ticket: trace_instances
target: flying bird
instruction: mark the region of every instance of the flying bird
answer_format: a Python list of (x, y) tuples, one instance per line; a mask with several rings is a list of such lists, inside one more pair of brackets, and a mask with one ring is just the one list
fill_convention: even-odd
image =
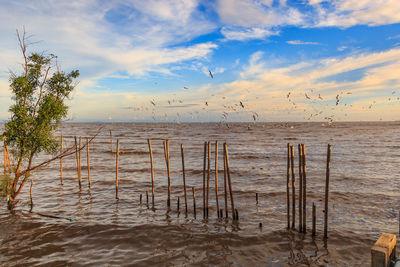
[(244, 107), (244, 106), (242, 102), (240, 100), (240, 105), (243, 109)]
[(208, 102), (206, 100), (205, 105), (208, 106)]
[(288, 99), (291, 93), (290, 91), (287, 95), (287, 97)]
[(308, 99), (312, 99), (306, 94), (305, 92), (305, 97)]
[(209, 69), (209, 74), (212, 79), (213, 77), (213, 75), (211, 71)]
[(323, 99), (320, 94), (319, 94), (318, 98), (322, 100), (323, 100)]
[(153, 106), (155, 106), (156, 105), (154, 101), (155, 100), (152, 100), (150, 101)]
[(183, 89), (190, 89), (187, 87), (183, 87)]

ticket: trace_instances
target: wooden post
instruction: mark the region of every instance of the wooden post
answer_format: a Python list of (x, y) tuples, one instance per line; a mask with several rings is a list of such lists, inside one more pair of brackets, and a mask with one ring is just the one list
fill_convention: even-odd
[(119, 199), (118, 192), (118, 176), (119, 160), (119, 139), (117, 139), (116, 157), (116, 199)]
[(78, 172), (79, 172), (78, 176), (80, 183), (80, 189), (81, 187), (81, 155), (82, 141), (82, 137), (79, 137), (79, 146), (78, 155), (79, 159)]
[(61, 139), (60, 152), (60, 156), (61, 154), (60, 159), (60, 184), (63, 185), (63, 135), (61, 135)]
[(181, 150), (182, 166), (182, 171), (183, 183), (184, 191), (185, 207), (185, 214), (187, 215), (188, 210), (187, 209), (187, 195), (186, 184), (185, 173), (184, 156), (184, 147), (182, 143), (181, 146)]
[(148, 192), (147, 190), (146, 192), (146, 205), (148, 206), (149, 201)]
[(168, 209), (170, 206), (170, 196), (171, 192), (170, 175), (170, 162), (169, 147), (169, 143), (167, 138), (164, 142), (164, 154), (166, 162), (167, 169), (168, 183), (168, 194), (167, 203)]
[(326, 172), (326, 176), (325, 195), (325, 200), (324, 219), (324, 237), (325, 239), (328, 238), (328, 212), (329, 184), (330, 166), (331, 147), (330, 143), (329, 145), (328, 143), (327, 150), (327, 155)]
[(4, 175), (6, 174), (7, 170), (7, 162), (6, 147), (6, 138), (7, 137), (3, 136), (3, 152), (4, 168)]
[(140, 194), (140, 206), (142, 203), (142, 194)]
[(290, 163), (291, 155), (290, 148), (291, 146), (288, 142), (287, 147), (287, 185), (287, 206), (287, 228), (290, 229)]
[(152, 192), (152, 206), (154, 209), (154, 192), (155, 194), (154, 187), (154, 174), (153, 157), (151, 142), (151, 139), (147, 139), (148, 143), (149, 151), (150, 160), (151, 168), (151, 176)]
[(220, 217), (219, 214), (219, 208), (218, 191), (218, 141), (216, 141), (215, 144), (215, 187), (216, 203), (218, 219)]
[(110, 151), (112, 154), (113, 150), (113, 141), (112, 132), (110, 129)]
[(193, 199), (193, 204), (194, 214), (194, 218), (196, 218), (196, 202), (195, 193), (195, 189), (196, 188), (192, 187)]
[(90, 161), (89, 146), (89, 140), (90, 139), (86, 138), (87, 152), (87, 164), (88, 180), (88, 185), (89, 189), (91, 185), (90, 174)]
[(206, 164), (207, 146), (207, 142), (204, 142), (204, 151), (203, 168), (203, 218), (207, 217), (206, 216), (206, 182)]
[(316, 234), (316, 209), (314, 201), (312, 204), (312, 236), (315, 236)]
[(376, 242), (371, 249), (371, 266), (374, 267), (388, 267), (392, 266), (391, 261), (396, 259), (396, 235), (387, 233), (382, 233), (378, 240)]
[(207, 156), (208, 160), (207, 171), (207, 191), (206, 196), (207, 194), (206, 203), (206, 216), (208, 219), (209, 211), (209, 204), (208, 206), (209, 200), (209, 186), (210, 176), (210, 172), (211, 166), (210, 168), (211, 154), (211, 146), (210, 142), (207, 142), (207, 149), (208, 151)]
[(229, 161), (229, 157), (227, 145), (228, 144), (224, 143), (224, 150), (225, 154), (226, 168), (228, 180), (229, 192), (230, 192), (231, 206), (233, 219), (235, 219), (235, 211), (233, 195), (231, 180), (230, 175)]
[(81, 189), (81, 182), (79, 168), (79, 162), (78, 147), (77, 138), (75, 135), (74, 139), (75, 143), (75, 149), (76, 147), (75, 151), (76, 157), (77, 169), (78, 179), (79, 189)]
[(303, 143), (302, 148), (302, 172), (303, 180), (302, 178), (303, 190), (303, 202), (302, 200), (303, 206), (303, 217), (303, 233), (306, 233), (307, 229), (306, 228), (306, 221), (307, 209), (306, 211), (307, 205), (307, 190), (306, 175), (306, 157), (305, 146)]
[(223, 153), (224, 169), (224, 193), (225, 209), (225, 217), (228, 218), (228, 209), (227, 192), (227, 178), (226, 161), (225, 148), (223, 148)]
[(292, 181), (292, 227), (290, 228), (295, 229), (295, 205), (296, 201), (295, 184), (295, 177), (294, 160), (294, 149), (293, 145), (290, 146), (291, 158), (291, 163)]
[(180, 210), (180, 199), (178, 195), (177, 204), (177, 211), (179, 214)]
[(301, 233), (303, 228), (302, 225), (302, 221), (303, 221), (302, 217), (303, 213), (302, 210), (303, 204), (302, 206), (302, 201), (303, 195), (302, 197), (303, 184), (302, 184), (303, 182), (302, 177), (303, 179), (302, 170), (302, 145), (300, 144), (298, 144), (298, 148), (299, 166), (299, 201), (298, 199), (299, 207), (299, 232)]
[(31, 211), (33, 206), (33, 202), (32, 191), (34, 182), (32, 178), (31, 180), (30, 191), (30, 199)]

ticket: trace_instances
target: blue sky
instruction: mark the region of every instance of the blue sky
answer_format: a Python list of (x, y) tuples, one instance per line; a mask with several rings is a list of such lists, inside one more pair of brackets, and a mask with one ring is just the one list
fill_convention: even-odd
[(400, 108), (400, 2), (396, 0), (334, 0), (330, 1), (312, 0), (297, 1), (283, 0), (230, 0), (208, 1), (196, 0), (150, 1), (91, 0), (85, 1), (22, 0), (18, 1), (0, 1), (0, 98), (0, 119), (7, 119), (11, 97), (8, 88), (8, 70), (19, 71), (22, 60), (14, 30), (24, 27), (32, 37), (31, 51), (44, 51), (58, 55), (61, 67), (66, 70), (80, 69), (80, 82), (70, 102), (70, 119), (76, 121), (310, 121), (399, 120)]

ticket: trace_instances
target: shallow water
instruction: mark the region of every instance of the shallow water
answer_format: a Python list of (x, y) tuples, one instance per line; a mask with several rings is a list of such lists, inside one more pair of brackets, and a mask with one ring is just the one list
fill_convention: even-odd
[[(87, 179), (86, 150), (82, 150), (82, 190), (78, 188), (75, 154), (63, 159), (63, 179), (64, 185), (60, 185), (59, 161), (33, 174), (33, 213), (29, 212), (29, 185), (25, 186), (15, 214), (8, 213), (3, 199), (0, 209), (0, 261), (5, 265), (143, 265), (225, 265), (248, 266), (364, 266), (370, 262), (370, 248), (381, 232), (398, 233), (399, 186), (400, 122), (361, 123), (337, 123), (334, 128), (317, 123), (260, 123), (248, 125), (243, 123), (231, 124), (229, 128), (217, 123), (147, 124), (122, 123), (106, 124), (64, 124), (58, 135), (64, 135), (64, 148), (73, 145), (73, 136), (92, 136), (103, 126), (90, 149), (91, 185), (89, 190)], [(288, 142), (294, 144), (305, 143), (307, 157), (307, 235), (286, 230), (286, 146)], [(217, 218), (215, 197), (214, 144), (212, 150), (210, 185), (209, 218), (204, 221), (202, 212), (203, 146), (208, 141), (219, 141), (219, 206), (224, 209), (222, 150), (222, 143), (228, 142), (231, 175), (235, 204), (240, 216), (239, 222)], [(326, 150), (328, 143), (332, 145), (329, 214), (329, 239), (323, 242), (323, 204), (325, 180)], [(152, 138), (155, 173), (155, 210), (146, 205), (146, 190), (151, 196), (151, 178), (147, 139)], [(162, 138), (169, 138), (171, 162), (171, 210), (167, 212), (167, 173), (162, 144)], [(120, 149), (128, 152), (119, 154), (119, 200), (115, 200), (115, 153), (111, 153), (109, 130), (113, 133), (115, 150), (116, 137), (120, 139)], [(188, 190), (188, 213), (185, 217), (180, 147), (184, 143), (186, 179)], [(317, 237), (311, 238), (311, 211), (312, 201), (317, 205)], [(193, 215), (192, 187), (196, 188), (197, 217)], [(37, 213), (63, 217), (58, 219), (41, 216)], [(180, 200), (180, 213), (176, 211), (178, 196)], [(38, 161), (49, 158), (42, 154)], [(254, 199), (257, 192), (259, 196), (259, 203)], [(142, 204), (138, 203), (142, 193)], [(298, 162), (296, 157), (296, 176)]]

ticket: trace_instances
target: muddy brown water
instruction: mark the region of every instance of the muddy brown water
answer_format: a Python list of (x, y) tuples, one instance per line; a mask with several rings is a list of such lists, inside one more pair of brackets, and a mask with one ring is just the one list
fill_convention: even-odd
[[(218, 123), (183, 123), (179, 124), (131, 123), (98, 124), (94, 123), (65, 123), (56, 135), (64, 134), (64, 148), (73, 145), (73, 136), (92, 136), (103, 126), (90, 150), (91, 188), (87, 184), (86, 150), (82, 151), (82, 190), (78, 186), (75, 157), (72, 155), (63, 159), (63, 186), (60, 185), (59, 161), (33, 174), (33, 212), (29, 212), (29, 184), (24, 187), (15, 214), (9, 214), (4, 198), (0, 206), (0, 263), (5, 266), (22, 265), (36, 266), (123, 265), (151, 266), (182, 265), (241, 266), (365, 266), (370, 264), (370, 248), (381, 232), (398, 233), (400, 144), (400, 122), (359, 122), (354, 123), (337, 123), (334, 128), (318, 123), (262, 123), (252, 124), (236, 123), (229, 128)], [(204, 221), (202, 213), (202, 191), (203, 143), (207, 141), (219, 141), (219, 204), (224, 209), (223, 188), (222, 142), (228, 142), (232, 183), (236, 207), (239, 212), (239, 222), (233, 223), (231, 219), (218, 219), (215, 206), (214, 171), (211, 172), (210, 186), (209, 218)], [(286, 146), (288, 142), (294, 144), (305, 143), (307, 158), (307, 235), (286, 230)], [(329, 215), (329, 239), (323, 241), (323, 205), (325, 179), (326, 145), (332, 144)], [(119, 200), (115, 200), (115, 154), (110, 152), (109, 129), (113, 132), (115, 146), (116, 138), (120, 138), (120, 149), (129, 151), (120, 155), (119, 170)], [(155, 172), (155, 210), (146, 205), (146, 190), (151, 197), (151, 178), (147, 139), (152, 138)], [(167, 212), (167, 173), (162, 144), (162, 138), (169, 138), (171, 162), (171, 210)], [(181, 142), (185, 148), (185, 165), (188, 190), (188, 213), (185, 217), (180, 152)], [(317, 237), (311, 238), (311, 211), (312, 201), (317, 205)], [(194, 219), (191, 186), (196, 188), (197, 217)], [(212, 166), (214, 166), (214, 146), (212, 146)], [(180, 197), (180, 213), (175, 204)], [(50, 156), (40, 155), (37, 162)], [(56, 216), (60, 218), (43, 217), (39, 214)], [(259, 196), (259, 203), (254, 199), (257, 192)], [(138, 202), (142, 193), (142, 205)], [(296, 177), (298, 163), (296, 158)]]

